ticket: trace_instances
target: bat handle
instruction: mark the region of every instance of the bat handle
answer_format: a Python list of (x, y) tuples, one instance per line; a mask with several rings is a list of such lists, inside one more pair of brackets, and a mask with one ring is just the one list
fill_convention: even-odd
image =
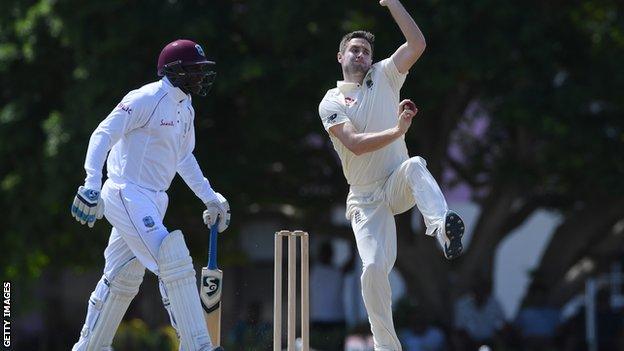
[(207, 267), (211, 270), (217, 269), (217, 242), (219, 218), (217, 218), (215, 224), (211, 226), (210, 231), (208, 262)]

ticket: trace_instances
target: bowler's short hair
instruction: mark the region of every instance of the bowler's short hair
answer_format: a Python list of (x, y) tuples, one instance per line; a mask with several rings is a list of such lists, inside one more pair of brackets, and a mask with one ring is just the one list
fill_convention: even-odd
[(375, 36), (371, 33), (366, 31), (359, 30), (355, 31), (345, 34), (341, 40), (339, 48), (339, 53), (344, 53), (348, 44), (349, 40), (356, 38), (360, 38), (364, 39), (369, 43), (371, 47), (371, 51), (373, 51), (374, 45)]

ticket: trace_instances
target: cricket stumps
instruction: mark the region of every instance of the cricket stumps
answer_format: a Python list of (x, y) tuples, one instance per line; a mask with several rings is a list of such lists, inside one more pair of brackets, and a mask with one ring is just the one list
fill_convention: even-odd
[(275, 233), (274, 276), (274, 342), (273, 351), (282, 351), (282, 277), (283, 251), (283, 240), (287, 237), (288, 244), (287, 309), (287, 351), (295, 351), (296, 331), (297, 297), (297, 238), (300, 238), (300, 267), (301, 271), (300, 284), (301, 310), (300, 314), (301, 318), (301, 334), (302, 346), (301, 350), (305, 351), (309, 351), (309, 238), (308, 233), (299, 230), (293, 231), (283, 230)]

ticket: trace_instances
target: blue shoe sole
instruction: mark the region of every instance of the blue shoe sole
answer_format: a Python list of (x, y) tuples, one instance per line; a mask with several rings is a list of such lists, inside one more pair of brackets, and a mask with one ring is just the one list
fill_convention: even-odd
[(458, 257), (462, 254), (463, 249), (463, 245), (461, 240), (463, 236), (465, 228), (465, 224), (458, 214), (453, 211), (448, 211), (445, 220), (445, 227), (446, 235), (450, 241), (449, 245), (444, 248), (446, 258), (450, 260), (454, 259)]

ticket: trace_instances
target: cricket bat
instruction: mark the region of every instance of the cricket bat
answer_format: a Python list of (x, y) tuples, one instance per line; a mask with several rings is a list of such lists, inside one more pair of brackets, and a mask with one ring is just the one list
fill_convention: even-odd
[(210, 234), (208, 260), (207, 266), (202, 268), (200, 292), (200, 297), (203, 309), (205, 319), (212, 343), (215, 347), (220, 345), (221, 309), (222, 282), (223, 272), (217, 267), (217, 235), (218, 221), (211, 227)]

